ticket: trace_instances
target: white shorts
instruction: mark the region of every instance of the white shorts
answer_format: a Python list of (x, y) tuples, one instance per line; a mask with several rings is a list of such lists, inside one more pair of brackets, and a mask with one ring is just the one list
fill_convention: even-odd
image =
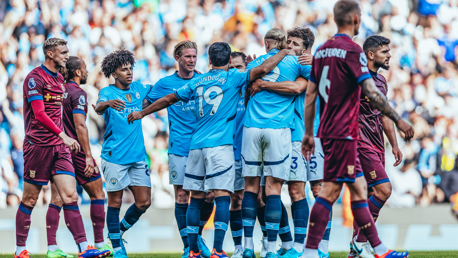
[(122, 190), (129, 186), (142, 186), (151, 187), (150, 172), (147, 164), (145, 161), (141, 161), (123, 165), (119, 164), (112, 163), (102, 159), (102, 170), (105, 178), (106, 184), (106, 188), (107, 192), (113, 192)]
[(242, 161), (240, 160), (236, 160), (234, 164), (235, 166), (235, 174), (234, 187), (234, 191), (237, 191), (244, 190), (244, 188), (245, 182), (243, 177), (242, 176)]
[(295, 141), (293, 142), (292, 143), (292, 155), (290, 168), (289, 179), (288, 181), (295, 181), (306, 182), (307, 180), (307, 175), (308, 165), (306, 160), (301, 151), (302, 142), (300, 141)]
[(262, 128), (244, 127), (243, 130), (242, 151), (243, 167), (243, 177), (253, 177), (270, 176), (288, 181), (291, 161), (291, 128), (286, 128), (274, 129)]
[(315, 141), (315, 152), (313, 156), (312, 154), (311, 160), (307, 162), (307, 181), (312, 181), (321, 180), (323, 179), (324, 159), (324, 153), (322, 148), (320, 139), (315, 137), (314, 139)]
[(188, 157), (184, 156), (181, 156), (173, 154), (169, 154), (168, 156), (169, 172), (169, 184), (174, 185), (183, 185), (186, 166), (187, 161)]
[(184, 181), (183, 185), (183, 189), (188, 190), (201, 191), (226, 190), (232, 193), (234, 192), (234, 181), (235, 177), (234, 156), (233, 145), (224, 145), (211, 148), (195, 149), (191, 150), (188, 157)]

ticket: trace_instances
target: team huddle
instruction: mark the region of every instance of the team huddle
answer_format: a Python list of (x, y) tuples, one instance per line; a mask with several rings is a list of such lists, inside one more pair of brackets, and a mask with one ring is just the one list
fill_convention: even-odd
[[(309, 28), (294, 27), (285, 33), (279, 29), (270, 29), (264, 37), (265, 55), (251, 57), (242, 52), (233, 52), (226, 42), (214, 42), (208, 49), (210, 71), (202, 74), (196, 71), (197, 45), (189, 40), (175, 45), (173, 55), (178, 64), (178, 71), (158, 81), (154, 86), (133, 82), (134, 55), (128, 50), (117, 50), (105, 57), (101, 65), (102, 73), (108, 78), (113, 77), (115, 83), (101, 89), (94, 110), (105, 119), (106, 129), (103, 137), (101, 171), (92, 157), (85, 120), (88, 109), (87, 95), (80, 86), (86, 83), (88, 72), (82, 59), (69, 55), (65, 40), (54, 38), (46, 40), (43, 47), (46, 62), (30, 72), (23, 84), (26, 137), (24, 141), (24, 194), (16, 216), (16, 258), (29, 258), (26, 242), (31, 222), (31, 215), (42, 187), (51, 181), (52, 198), (46, 217), (48, 249), (47, 257), (72, 257), (58, 248), (56, 234), (62, 207), (66, 224), (76, 242), (79, 257), (128, 257), (122, 235), (135, 224), (151, 205), (151, 184), (141, 123), (142, 118), (167, 107), (169, 122), (169, 176), (175, 192), (175, 218), (184, 247), (183, 258), (228, 258), (222, 247), (226, 232), (230, 226), (235, 249), (232, 258), (255, 258), (253, 232), (257, 219), (263, 233), (261, 257), (304, 258), (329, 257), (328, 246), (331, 228), (332, 206), (339, 197), (344, 182), (351, 192), (351, 207), (354, 218), (354, 230), (348, 257), (408, 257), (408, 253), (389, 250), (380, 240), (375, 225), (380, 210), (391, 194), (391, 185), (385, 170), (384, 132), (390, 143), (398, 166), (403, 159), (396, 140), (395, 123), (406, 141), (414, 135), (413, 128), (391, 108), (387, 101), (387, 81), (378, 72), (379, 68), (389, 69), (390, 54), (389, 39), (376, 35), (367, 38), (362, 48), (351, 40), (358, 32), (361, 21), (361, 8), (353, 0), (340, 0), (334, 7), (334, 19), (338, 28), (337, 33), (312, 53), (315, 36)], [(94, 245), (88, 245), (79, 208), (75, 180), (89, 194), (91, 201), (90, 215), (94, 231)], [(214, 209), (214, 243), (211, 252), (202, 237), (202, 231)], [(280, 197), (283, 184), (288, 184), (294, 232), (290, 228), (287, 211)], [(119, 221), (123, 194), (125, 188), (132, 190), (135, 201)], [(313, 208), (309, 210), (305, 189), (307, 180), (316, 199)], [(105, 179), (108, 203), (106, 215), (101, 172)], [(106, 222), (110, 244), (105, 242), (103, 232)], [(277, 235), (282, 241), (280, 249), (276, 249)]]

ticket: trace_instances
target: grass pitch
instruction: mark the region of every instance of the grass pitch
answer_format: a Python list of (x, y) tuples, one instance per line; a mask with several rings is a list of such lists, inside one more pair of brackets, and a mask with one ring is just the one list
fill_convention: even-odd
[[(458, 258), (458, 251), (415, 251), (410, 253), (409, 258), (449, 258), (453, 257)], [(129, 258), (145, 258), (149, 257), (158, 258), (181, 258), (181, 253), (145, 253), (143, 254), (128, 254)], [(331, 258), (346, 258), (347, 252), (332, 252), (330, 255)], [(0, 258), (10, 258), (14, 256), (11, 254), (0, 254)], [(42, 258), (47, 256), (43, 254), (41, 255), (31, 255), (31, 258)], [(73, 258), (78, 258), (75, 254)], [(259, 253), (257, 253), (256, 256), (259, 257)]]

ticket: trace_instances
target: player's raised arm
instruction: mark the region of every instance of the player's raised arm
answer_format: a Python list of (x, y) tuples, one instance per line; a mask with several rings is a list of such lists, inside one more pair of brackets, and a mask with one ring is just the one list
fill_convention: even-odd
[(282, 59), (287, 55), (295, 55), (294, 51), (286, 49), (284, 49), (279, 52), (265, 61), (259, 66), (251, 69), (250, 72), (250, 82), (252, 82), (259, 78), (260, 78), (268, 73), (273, 70)]
[(274, 82), (266, 81), (259, 79), (254, 82), (251, 87), (251, 96), (252, 96), (259, 92), (263, 90), (275, 91), (275, 92), (284, 94), (289, 95), (297, 95), (301, 93), (306, 90), (307, 86), (307, 80), (299, 76), (294, 82), (292, 81)]
[(142, 119), (145, 116), (163, 109), (168, 107), (179, 101), (179, 100), (175, 93), (171, 93), (161, 98), (141, 111), (133, 112), (132, 113), (128, 115), (128, 124), (132, 123), (136, 120)]
[(362, 89), (362, 93), (368, 98), (372, 105), (395, 123), (401, 132), (402, 131), (405, 135), (405, 140), (410, 140), (414, 135), (414, 131), (412, 127), (404, 120), (400, 117), (397, 113), (389, 104), (386, 98), (375, 85), (372, 79), (366, 79), (360, 83)]
[(302, 143), (302, 152), (306, 160), (310, 160), (314, 152), (315, 143), (313, 133), (314, 124), (314, 120), (316, 113), (316, 101), (318, 94), (318, 90), (317, 86), (313, 81), (309, 80), (306, 92), (305, 105), (304, 117), (305, 129), (305, 134)]

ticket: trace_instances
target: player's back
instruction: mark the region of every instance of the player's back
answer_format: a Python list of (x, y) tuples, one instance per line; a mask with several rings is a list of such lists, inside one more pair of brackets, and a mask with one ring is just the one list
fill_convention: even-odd
[[(294, 103), (294, 128), (291, 133), (291, 140), (292, 142), (297, 141), (302, 141), (305, 132), (304, 115), (305, 103), (305, 99), (306, 91), (305, 91), (298, 95), (297, 94)], [(308, 74), (310, 74), (311, 66), (307, 65), (306, 66), (307, 71), (308, 69)], [(305, 79), (309, 80), (309, 76), (308, 75)]]
[(341, 34), (336, 34), (320, 47), (315, 54), (312, 68), (311, 81), (315, 82), (318, 88), (321, 106), (321, 119), (318, 134), (318, 138), (345, 139), (351, 139), (356, 140), (358, 136), (358, 120), (360, 88), (359, 83), (371, 77), (368, 70), (366, 57), (360, 46), (353, 42), (348, 35)]
[(62, 113), (64, 129), (67, 135), (73, 139), (77, 139), (77, 135), (73, 117), (73, 114), (78, 113), (86, 116), (87, 112), (87, 96), (86, 92), (82, 89), (80, 87), (76, 82), (70, 81), (65, 84), (66, 92), (67, 90), (66, 96), (63, 101), (63, 113)]
[[(188, 156), (192, 134), (196, 120), (193, 110), (195, 105), (194, 100), (187, 101), (189, 102), (179, 101), (167, 108), (169, 120), (169, 128), (170, 132), (169, 137), (169, 147), (168, 149), (169, 153), (182, 156)], [(173, 74), (165, 77), (159, 80), (147, 96), (147, 100), (150, 102), (154, 102), (164, 96), (173, 93), (180, 88), (195, 78), (199, 78), (202, 74), (195, 73), (191, 79), (184, 79), (178, 76), (177, 71)]]
[(98, 102), (106, 101), (116, 99), (124, 101), (125, 106), (123, 110), (117, 111), (109, 107), (103, 114), (106, 125), (106, 130), (103, 137), (102, 154), (103, 159), (116, 164), (127, 164), (135, 162), (143, 161), (146, 157), (141, 120), (135, 121), (129, 125), (127, 118), (130, 113), (137, 111), (141, 111), (143, 102), (151, 88), (151, 85), (145, 85), (135, 82), (129, 85), (129, 89), (123, 90), (113, 85), (104, 88), (100, 91)]
[(213, 69), (198, 78), (192, 80), (186, 85), (176, 92), (177, 95), (180, 100), (195, 100), (195, 107), (193, 111), (196, 117), (196, 124), (193, 133), (190, 149), (197, 149), (213, 147), (229, 144), (233, 144), (235, 129), (235, 122), (237, 103), (239, 99), (240, 90), (246, 82), (247, 78), (247, 73), (233, 69), (226, 71), (219, 69)]
[[(248, 103), (245, 120), (245, 127), (266, 128), (270, 128), (274, 129), (283, 128), (294, 128), (294, 108), (292, 104), (294, 100), (295, 96), (291, 95), (285, 95), (270, 91), (262, 91), (253, 96)], [(288, 55), (284, 57), (282, 61), (270, 72), (261, 79), (273, 82), (294, 81), (301, 75), (305, 77), (308, 76), (306, 68), (301, 66), (297, 61), (297, 57)], [(272, 49), (266, 54), (261, 56), (249, 63), (247, 68), (251, 69), (260, 65), (266, 60), (279, 52), (279, 49)]]
[(56, 125), (58, 128), (63, 129), (61, 107), (62, 105), (63, 95), (65, 91), (64, 84), (64, 77), (59, 73), (54, 73), (50, 71), (42, 65), (33, 69), (24, 80), (23, 90), (24, 106), (24, 115), (25, 139), (37, 145), (55, 145), (62, 144), (62, 141), (55, 135), (41, 125), (36, 119), (31, 106), (30, 102), (34, 100), (43, 100), (45, 112)]

